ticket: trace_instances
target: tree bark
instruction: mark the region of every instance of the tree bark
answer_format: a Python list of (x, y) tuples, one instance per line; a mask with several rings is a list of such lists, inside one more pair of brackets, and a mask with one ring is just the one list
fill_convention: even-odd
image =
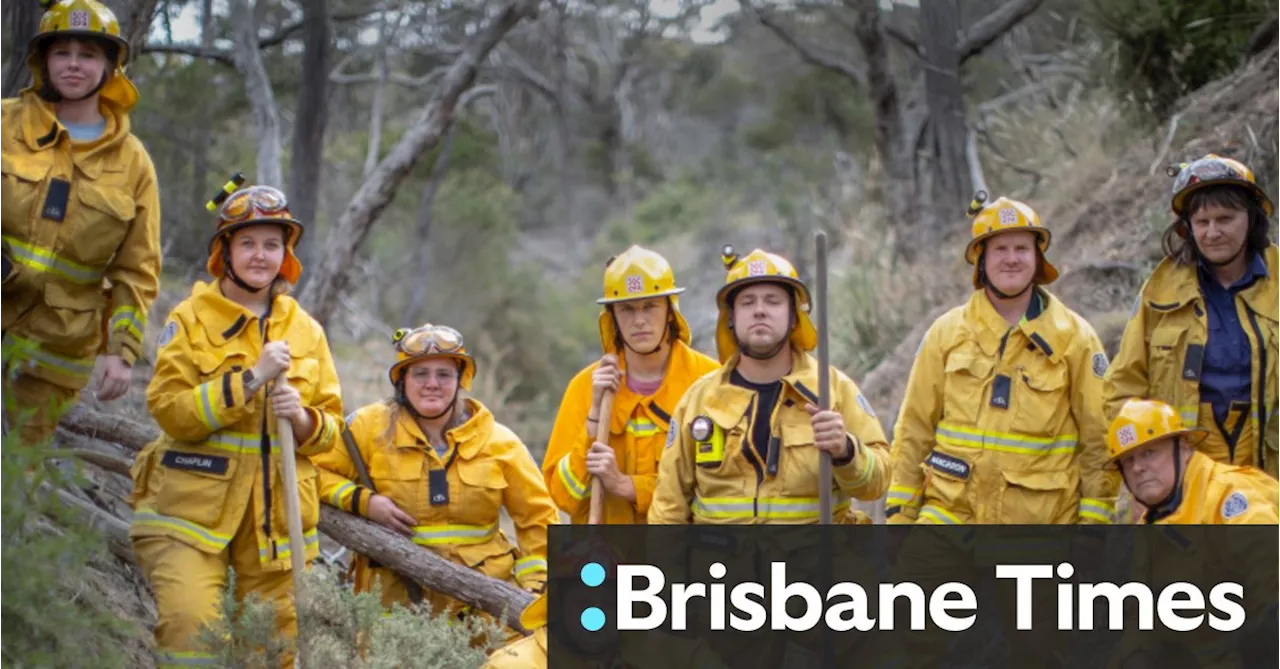
[(328, 117), (329, 74), (332, 46), (327, 0), (303, 0), (303, 36), (305, 48), (302, 67), (302, 83), (297, 97), (288, 193), (293, 215), (308, 226), (315, 222), (321, 185), (325, 134)]
[(144, 47), (147, 35), (154, 16), (158, 0), (111, 0), (106, 3), (115, 14), (121, 25), (121, 35), (130, 45), (130, 61), (134, 60)]
[(373, 225), (421, 156), (435, 146), (453, 121), (453, 112), (462, 93), (474, 83), (481, 63), (507, 32), (522, 20), (535, 15), (538, 0), (516, 0), (503, 8), (487, 25), (472, 36), (449, 70), (440, 86), (393, 149), (379, 164), (373, 175), (361, 185), (335, 225), (315, 275), (302, 292), (301, 301), (322, 325), (329, 321), (339, 305), (338, 297), (346, 287), (348, 279), (347, 271)]
[(282, 146), (281, 142), (279, 113), (272, 86), (258, 45), (257, 22), (253, 6), (249, 0), (231, 0), (231, 14), (235, 21), (235, 63), (245, 80), (245, 88), (253, 113), (257, 150), (257, 184), (268, 185), (278, 188), (284, 186), (281, 165)]
[(955, 0), (935, 0), (920, 4), (921, 39), (925, 58), (925, 94), (933, 141), (931, 146), (933, 183), (931, 195), (934, 214), (937, 220), (946, 220), (946, 212), (956, 211), (972, 197), (972, 185), (969, 181), (965, 149), (967, 135), (960, 56), (958, 49), (960, 32), (958, 7)]
[(37, 32), (42, 12), (38, 3), (30, 0), (11, 0), (2, 4), (3, 23), (10, 27), (11, 31), (5, 51), (5, 65), (1, 87), (4, 98), (16, 97), (21, 89), (31, 84), (32, 76), (26, 61), (28, 42)]

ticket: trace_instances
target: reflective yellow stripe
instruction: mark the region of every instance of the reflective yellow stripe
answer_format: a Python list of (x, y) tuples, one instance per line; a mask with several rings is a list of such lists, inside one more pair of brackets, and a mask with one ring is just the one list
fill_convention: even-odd
[[(276, 547), (276, 559), (283, 559), (291, 557), (291, 548), (289, 539), (279, 539), (275, 541)], [(314, 528), (304, 532), (304, 542), (308, 547), (319, 543), (318, 531)], [(264, 546), (260, 544), (260, 558), (263, 562), (269, 560), (271, 552), (269, 545)]]
[(145, 314), (138, 311), (137, 307), (123, 306), (114, 310), (109, 322), (109, 329), (113, 332), (119, 329), (125, 329), (139, 340), (143, 338), (146, 322)]
[(1110, 503), (1102, 500), (1091, 498), (1082, 498), (1079, 507), (1079, 516), (1097, 520), (1108, 524), (1113, 522), (1114, 508)]
[(864, 466), (858, 476), (852, 480), (841, 478), (841, 480), (850, 486), (858, 486), (863, 484), (868, 481), (872, 473), (876, 456), (874, 451), (869, 449), (864, 449), (865, 461)]
[[(245, 454), (257, 454), (261, 452), (261, 434), (245, 433), (223, 430), (218, 430), (205, 439), (204, 445), (238, 455)], [(270, 434), (270, 438), (272, 442), (271, 449), (273, 454), (281, 453), (274, 434)]]
[(571, 454), (567, 454), (561, 458), (556, 469), (562, 482), (569, 493), (575, 500), (581, 500), (587, 497), (590, 492), (588, 487), (574, 476), (570, 462)]
[(540, 557), (525, 557), (516, 561), (515, 565), (514, 572), (517, 577), (536, 571), (547, 571), (547, 565), (546, 560)]
[(102, 281), (105, 269), (85, 266), (62, 257), (49, 249), (23, 242), (11, 236), (5, 235), (1, 238), (11, 246), (13, 261), (38, 271), (55, 274), (75, 283), (91, 284)]
[(465, 525), (427, 525), (414, 527), (412, 541), (417, 544), (426, 546), (435, 545), (469, 545), (483, 543), (489, 540), (496, 535), (498, 528), (497, 522), (489, 526)]
[(357, 488), (354, 483), (348, 481), (343, 483), (330, 495), (330, 505), (344, 509), (348, 507), (347, 501)]
[(625, 431), (629, 434), (642, 437), (652, 436), (658, 433), (660, 430), (659, 426), (645, 418), (636, 418), (631, 420), (626, 424)]
[(944, 423), (939, 423), (935, 430), (935, 439), (939, 444), (1029, 455), (1046, 455), (1071, 454), (1075, 452), (1078, 442), (1077, 435), (1058, 435), (1054, 437), (1042, 438), (990, 431)]
[(926, 505), (919, 510), (918, 518), (918, 522), (938, 524), (963, 524), (956, 516), (934, 505)]
[(231, 535), (220, 534), (192, 522), (177, 518), (160, 514), (148, 508), (142, 508), (135, 513), (133, 519), (133, 525), (141, 527), (152, 527), (177, 531), (207, 546), (220, 550), (224, 549), (229, 543)]
[(221, 377), (192, 388), (197, 417), (203, 425), (212, 431), (218, 431), (223, 425), (216, 411), (216, 393), (214, 386), (222, 383)]
[(5, 335), (5, 344), (13, 347), (15, 362), (28, 362), (77, 378), (88, 379), (92, 374), (95, 362), (93, 357), (80, 359), (64, 357), (47, 351), (36, 341), (15, 335)]
[(209, 653), (194, 651), (156, 651), (157, 669), (165, 669), (169, 667), (213, 667), (220, 666), (216, 656)]
[(894, 485), (890, 487), (886, 497), (886, 503), (890, 505), (897, 504), (908, 504), (918, 493), (919, 489), (898, 485)]
[[(695, 497), (692, 507), (695, 514), (708, 518), (750, 518), (754, 517), (792, 520), (799, 519), (809, 519), (818, 520), (820, 512), (820, 500), (816, 498), (763, 498), (735, 497), (709, 498)], [(833, 512), (847, 509), (851, 503), (847, 497), (838, 496), (833, 507)]]

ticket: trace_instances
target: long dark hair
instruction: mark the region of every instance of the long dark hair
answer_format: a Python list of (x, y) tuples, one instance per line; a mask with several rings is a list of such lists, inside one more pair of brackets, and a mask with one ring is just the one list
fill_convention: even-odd
[(1167, 227), (1162, 236), (1162, 246), (1165, 256), (1179, 265), (1192, 266), (1198, 262), (1200, 255), (1195, 245), (1190, 219), (1194, 213), (1207, 206), (1217, 206), (1247, 212), (1249, 217), (1249, 229), (1246, 241), (1248, 256), (1265, 251), (1271, 244), (1268, 218), (1257, 197), (1244, 188), (1231, 185), (1206, 187), (1193, 193), (1187, 198), (1184, 214)]

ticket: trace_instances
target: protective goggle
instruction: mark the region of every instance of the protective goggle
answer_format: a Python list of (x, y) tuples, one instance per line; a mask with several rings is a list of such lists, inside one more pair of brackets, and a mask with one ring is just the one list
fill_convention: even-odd
[(425, 325), (415, 329), (402, 328), (396, 331), (393, 340), (398, 351), (409, 356), (416, 356), (428, 354), (444, 354), (457, 353), (463, 350), (464, 341), (462, 335), (456, 330), (447, 326), (439, 325)]
[(1203, 159), (1191, 163), (1172, 166), (1167, 170), (1170, 175), (1176, 177), (1174, 192), (1180, 191), (1194, 184), (1206, 181), (1233, 180), (1247, 181), (1246, 175), (1241, 173), (1227, 162), (1215, 159)]
[(289, 217), (288, 203), (284, 194), (276, 188), (268, 186), (254, 186), (233, 192), (221, 206), (218, 217), (227, 223), (236, 223), (254, 218), (274, 218)]

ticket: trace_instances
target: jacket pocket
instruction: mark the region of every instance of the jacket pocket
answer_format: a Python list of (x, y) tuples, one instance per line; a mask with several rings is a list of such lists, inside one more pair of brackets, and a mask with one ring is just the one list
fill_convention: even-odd
[(998, 522), (1005, 524), (1070, 524), (1076, 522), (1078, 507), (1077, 489), (1079, 484), (1078, 473), (1070, 471), (1028, 472), (1006, 470), (1002, 472), (1005, 484), (1000, 496), (1000, 511)]
[(1056, 365), (1047, 362), (1019, 370), (1020, 381), (1015, 390), (1016, 395), (1014, 399), (1015, 413), (1012, 429), (1018, 434), (1049, 437), (1056, 436), (1056, 431), (1065, 423), (1070, 407), (1068, 369), (1065, 363)]
[(139, 501), (146, 499), (153, 491), (150, 484), (153, 476), (156, 449), (159, 442), (155, 441), (145, 446), (137, 455), (130, 469), (131, 478), (133, 482), (133, 488), (127, 500), (131, 507), (137, 509)]
[[(306, 456), (297, 456), (296, 464), (299, 504), (299, 510), (304, 531), (313, 528), (318, 524), (319, 514), (319, 497), (317, 471), (315, 467)], [(273, 527), (279, 527), (282, 534), (287, 534), (288, 523), (286, 506), (283, 494), (284, 488), (283, 463), (276, 459), (273, 466), (280, 470), (276, 480), (280, 485), (279, 501), (272, 504)]]
[(33, 334), (51, 350), (75, 357), (85, 357), (97, 352), (102, 341), (104, 330), (102, 318), (106, 300), (97, 286), (67, 286), (60, 282), (51, 281), (45, 284), (43, 293), (47, 311), (31, 319), (28, 324)]
[(993, 360), (981, 354), (980, 350), (967, 349), (954, 351), (947, 357), (944, 367), (944, 419), (966, 424), (977, 424), (980, 406), (988, 400), (986, 389), (994, 364)]
[(510, 581), (513, 577), (516, 548), (500, 533), (495, 539), (481, 544), (456, 546), (455, 551), (459, 560), (464, 566), (479, 571), (487, 576), (503, 581)]
[(287, 374), (288, 384), (299, 392), (304, 407), (310, 407), (313, 394), (318, 384), (319, 362), (313, 358), (293, 357)]
[(1182, 391), (1186, 329), (1163, 323), (1152, 332), (1147, 354), (1148, 396), (1158, 398), (1176, 407), (1190, 404)]
[[(779, 458), (777, 475), (784, 494), (788, 496), (801, 497), (816, 497), (820, 495), (818, 480), (821, 453), (816, 449), (814, 432), (811, 423), (798, 422), (784, 422), (781, 427), (781, 437), (777, 457)], [(764, 465), (767, 471), (769, 454), (766, 452)]]
[(462, 484), (450, 504), (458, 504), (458, 512), (451, 511), (451, 516), (460, 519), (469, 524), (484, 524), (496, 518), (503, 502), (503, 494), (508, 485), (499, 463), (490, 459), (482, 458), (471, 460), (459, 460), (456, 464), (459, 479)]
[(65, 252), (72, 260), (95, 267), (107, 266), (126, 236), (129, 226), (136, 215), (137, 205), (133, 198), (123, 190), (97, 184), (87, 181), (79, 181), (76, 186), (79, 201), (82, 206), (75, 217), (63, 223), (67, 225), (63, 239)]
[(52, 164), (35, 160), (28, 156), (16, 156), (4, 155), (0, 162), (3, 181), (0, 207), (3, 211), (4, 235), (17, 235), (21, 239), (28, 239), (32, 218), (38, 218), (42, 204), (40, 200), (43, 189), (43, 182)]
[(154, 455), (159, 456), (157, 466), (156, 511), (161, 514), (186, 520), (207, 528), (213, 528), (222, 514), (238, 464), (237, 457), (209, 453), (197, 447), (192, 449), (171, 449), (159, 451)]

